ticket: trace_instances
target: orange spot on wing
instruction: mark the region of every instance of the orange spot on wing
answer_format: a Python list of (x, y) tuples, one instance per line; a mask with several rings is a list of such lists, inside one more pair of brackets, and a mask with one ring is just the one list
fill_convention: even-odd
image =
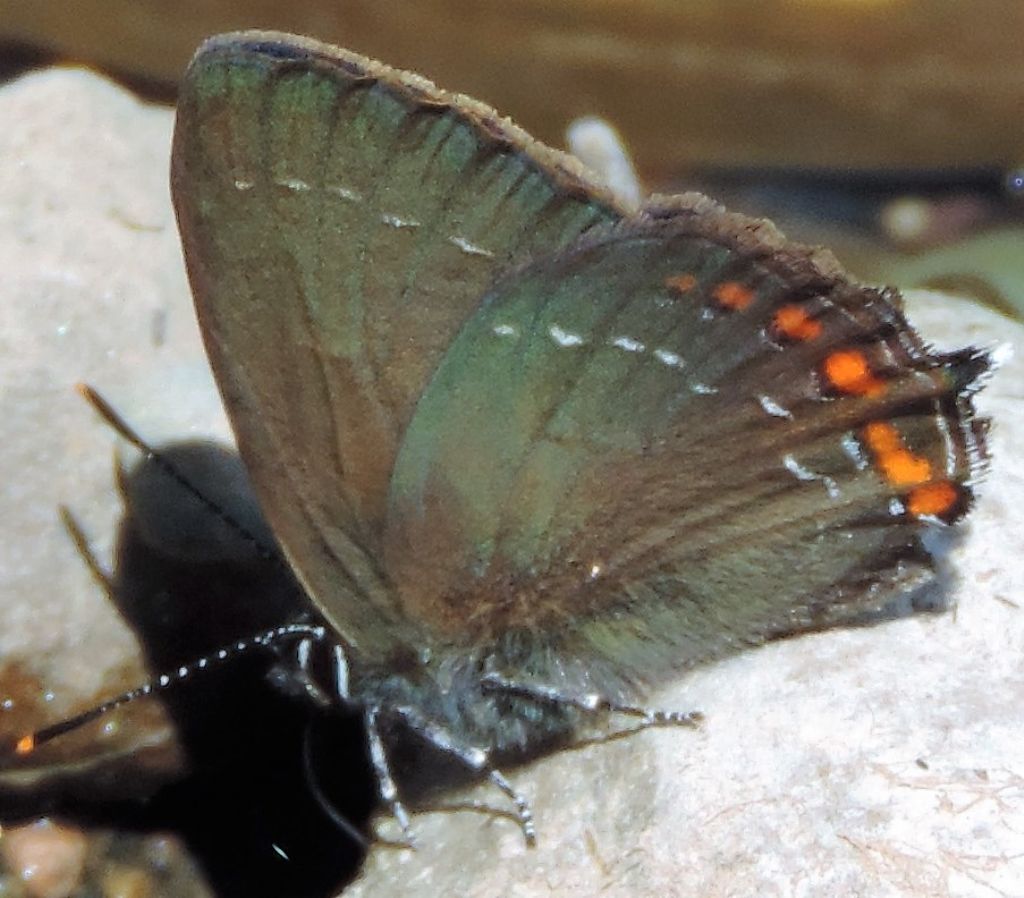
[(943, 516), (952, 512), (960, 498), (959, 489), (952, 483), (945, 480), (932, 481), (933, 467), (927, 458), (912, 451), (905, 443), (897, 428), (889, 422), (878, 421), (867, 424), (862, 431), (862, 438), (874, 456), (877, 468), (888, 484), (895, 488), (910, 489), (906, 497), (906, 509), (913, 517), (930, 516)]
[(715, 300), (724, 308), (736, 311), (745, 309), (756, 299), (756, 292), (749, 287), (736, 281), (727, 281), (719, 284), (713, 289), (712, 294)]
[(932, 465), (926, 457), (916, 454), (907, 447), (895, 426), (888, 422), (876, 421), (865, 426), (862, 433), (865, 442), (875, 456), (876, 464), (883, 476), (890, 485), (896, 488), (925, 485), (932, 478)]
[(693, 289), (697, 284), (697, 280), (695, 276), (689, 273), (685, 273), (667, 278), (665, 282), (665, 286), (679, 293), (686, 293)]
[(779, 335), (792, 340), (807, 341), (817, 338), (822, 332), (823, 328), (820, 322), (810, 317), (800, 305), (789, 304), (781, 307), (774, 313), (773, 320), (774, 326)]
[(19, 755), (28, 755), (35, 749), (35, 740), (32, 734), (21, 737), (17, 742), (15, 746), (15, 753)]
[(911, 491), (907, 500), (907, 506), (910, 513), (915, 516), (942, 516), (952, 511), (959, 498), (959, 493), (956, 487), (947, 480), (919, 486)]
[(824, 361), (823, 372), (831, 386), (844, 393), (870, 397), (881, 395), (885, 390), (885, 383), (874, 375), (863, 352), (856, 350), (838, 350), (829, 354)]
[(874, 453), (879, 454), (895, 451), (902, 447), (902, 439), (894, 425), (884, 421), (876, 421), (868, 423), (863, 430), (865, 441)]
[(926, 483), (931, 477), (932, 473), (931, 465), (927, 459), (906, 449), (901, 449), (880, 457), (879, 464), (886, 479), (893, 487), (915, 486)]

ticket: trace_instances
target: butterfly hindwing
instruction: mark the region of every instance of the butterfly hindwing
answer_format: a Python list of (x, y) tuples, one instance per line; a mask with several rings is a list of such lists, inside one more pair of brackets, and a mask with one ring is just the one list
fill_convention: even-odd
[(392, 482), (387, 561), (407, 612), (457, 640), (485, 641), (519, 628), (553, 639), (567, 657), (600, 658), (640, 679), (689, 665), (775, 634), (852, 619), (932, 580), (932, 563), (920, 542), (925, 520), (955, 520), (966, 508), (981, 446), (980, 426), (972, 421), (967, 388), (986, 368), (985, 357), (969, 352), (950, 358), (931, 352), (908, 326), (892, 296), (851, 283), (830, 256), (786, 243), (768, 224), (725, 213), (704, 199), (690, 196), (598, 232), (500, 280), (453, 343), (421, 400), (404, 440)]

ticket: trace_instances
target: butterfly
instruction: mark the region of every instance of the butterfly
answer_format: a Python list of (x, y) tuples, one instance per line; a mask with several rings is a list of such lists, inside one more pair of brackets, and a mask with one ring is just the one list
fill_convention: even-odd
[[(597, 714), (616, 711), (649, 723), (694, 724), (697, 715), (646, 710), (647, 691), (674, 675), (776, 636), (860, 621), (933, 583), (936, 569), (921, 537), (966, 515), (986, 456), (985, 429), (971, 402), (990, 364), (979, 349), (935, 352), (905, 320), (897, 293), (857, 285), (827, 251), (790, 243), (768, 222), (733, 214), (699, 194), (649, 198), (637, 212), (624, 207), (572, 158), (542, 145), (483, 104), (347, 51), (289, 35), (249, 32), (212, 38), (199, 49), (181, 86), (172, 158), (172, 192), (202, 335), (244, 460), (276, 538), (311, 602), (313, 618), (262, 637), (297, 641), (297, 677), (326, 700), (362, 708), (381, 792), (408, 836), (410, 827), (388, 759), (391, 741), (410, 730), (507, 794), (528, 842), (535, 838), (530, 809), (499, 767), (570, 740)], [(314, 654), (328, 659), (330, 676), (317, 676)]]

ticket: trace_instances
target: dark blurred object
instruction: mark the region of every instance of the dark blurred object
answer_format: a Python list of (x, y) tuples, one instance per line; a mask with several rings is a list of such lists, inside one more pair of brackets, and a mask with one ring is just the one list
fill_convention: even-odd
[(1006, 169), (1024, 158), (1019, 120), (1024, 98), (1024, 6), (1014, 0), (977, 0), (971, 3), (906, 0), (790, 2), (786, 0), (698, 2), (552, 0), (295, 0), (184, 0), (171, 4), (149, 0), (7, 0), (0, 16), (0, 39), (48, 48), (68, 60), (93, 64), (111, 71), (175, 83), (200, 39), (218, 31), (259, 27), (306, 33), (420, 72), (451, 89), (464, 91), (491, 103), (545, 141), (561, 144), (565, 123), (581, 114), (599, 114), (628, 136), (643, 174), (655, 181), (696, 164), (880, 168), (884, 169), (987, 165)]
[(61, 896), (102, 896), (106, 898), (211, 898), (211, 892), (178, 840), (162, 835), (139, 835), (100, 830), (85, 831), (67, 823), (43, 818), (23, 825), (5, 828), (0, 845), (0, 893), (6, 898), (57, 898)]

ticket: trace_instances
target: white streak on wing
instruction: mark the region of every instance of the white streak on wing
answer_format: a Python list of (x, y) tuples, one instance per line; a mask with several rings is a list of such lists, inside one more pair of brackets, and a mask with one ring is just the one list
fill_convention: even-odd
[(946, 476), (952, 478), (956, 475), (957, 452), (956, 445), (944, 414), (939, 413), (934, 416), (936, 426), (942, 436), (945, 449), (946, 465), (945, 463)]
[(764, 411), (771, 416), (788, 419), (792, 420), (793, 416), (789, 410), (782, 406), (769, 396), (761, 394), (758, 398), (759, 403)]
[(628, 336), (620, 336), (612, 341), (612, 345), (629, 352), (643, 352), (646, 348), (643, 343)]
[(841, 442), (842, 447), (845, 453), (851, 460), (858, 470), (865, 470), (869, 464), (859, 443), (852, 434), (847, 434), (842, 437)]
[(256, 185), (253, 181), (241, 179), (235, 179), (234, 184), (235, 188), (240, 191), (245, 191), (250, 190)]
[(492, 329), (493, 333), (499, 336), (507, 336), (511, 337), (518, 336), (518, 329), (512, 325), (506, 324), (497, 324)]
[(816, 480), (818, 476), (802, 465), (790, 454), (786, 454), (783, 458), (783, 466), (799, 480), (804, 481), (811, 481)]
[(692, 382), (690, 386), (691, 391), (700, 395), (713, 395), (718, 392), (717, 388), (701, 382)]
[(682, 369), (685, 365), (685, 361), (677, 354), (668, 350), (659, 348), (654, 351), (654, 355), (659, 361), (668, 366)]
[(310, 185), (304, 180), (297, 178), (285, 178), (277, 181), (276, 183), (280, 186), (284, 187), (295, 192), (305, 192), (310, 190)]
[(576, 347), (584, 344), (585, 340), (580, 335), (568, 332), (556, 325), (552, 325), (549, 329), (549, 334), (558, 345), (564, 347)]
[(420, 227), (420, 222), (413, 219), (403, 219), (397, 216), (389, 214), (384, 214), (381, 218), (383, 223), (389, 226), (397, 229), (406, 228), (416, 228)]
[(325, 189), (327, 193), (331, 194), (345, 200), (356, 202), (361, 202), (363, 198), (361, 194), (357, 191), (340, 185), (328, 185)]
[(799, 480), (804, 482), (815, 481), (821, 482), (825, 487), (830, 498), (837, 500), (840, 496), (840, 491), (836, 482), (832, 477), (816, 473), (802, 465), (791, 454), (786, 454), (783, 458), (783, 466)]
[(490, 258), (493, 258), (494, 253), (473, 243), (460, 235), (456, 235), (449, 238), (449, 242), (468, 254)]

